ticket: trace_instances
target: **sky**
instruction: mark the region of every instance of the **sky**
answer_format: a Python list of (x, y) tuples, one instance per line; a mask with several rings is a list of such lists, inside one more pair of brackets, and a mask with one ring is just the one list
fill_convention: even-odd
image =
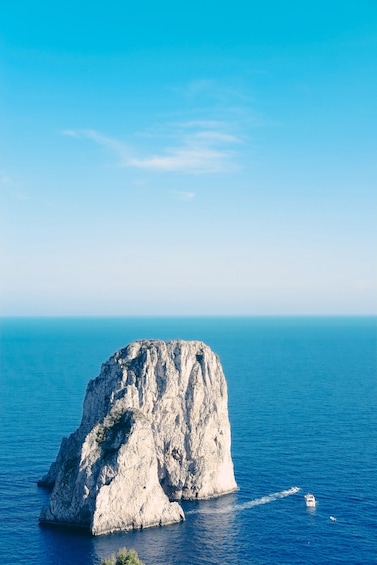
[(377, 309), (377, 4), (376, 0), (341, 1), (261, 0), (120, 1), (56, 1), (2, 0), (0, 8), (0, 268), (0, 312), (3, 316), (212, 315), (376, 315)]

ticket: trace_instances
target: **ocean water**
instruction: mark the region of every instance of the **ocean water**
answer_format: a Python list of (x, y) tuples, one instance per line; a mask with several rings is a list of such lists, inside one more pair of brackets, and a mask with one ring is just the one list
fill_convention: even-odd
[[(72, 319), (5, 319), (1, 320), (0, 459), (0, 564), (95, 565), (104, 557), (124, 546), (135, 548), (146, 565), (287, 564), (377, 564), (377, 397), (376, 318), (138, 318)], [(187, 519), (183, 524), (94, 538), (75, 530), (39, 526), (38, 519), (41, 507), (46, 504), (48, 494), (35, 484), (56, 457), (61, 439), (78, 427), (87, 381), (99, 374), (100, 366), (114, 351), (132, 341), (141, 338), (175, 338), (204, 340), (220, 357), (228, 383), (233, 458), (239, 492), (215, 500), (183, 503)], [(303, 495), (313, 491), (319, 503), (314, 510), (306, 509)]]

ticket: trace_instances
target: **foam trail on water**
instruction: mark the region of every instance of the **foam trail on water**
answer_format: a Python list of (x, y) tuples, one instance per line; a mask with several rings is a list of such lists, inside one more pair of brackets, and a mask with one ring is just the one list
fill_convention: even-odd
[(278, 500), (278, 499), (287, 497), (296, 493), (300, 490), (300, 487), (292, 487), (292, 488), (285, 490), (269, 494), (269, 495), (254, 499), (250, 501), (241, 504), (229, 505), (221, 508), (213, 509), (208, 509), (192, 510), (185, 513), (188, 514), (210, 514), (214, 513), (219, 514), (232, 512), (236, 511), (240, 511), (251, 508), (255, 506), (263, 505)]
[(292, 487), (292, 488), (278, 492), (270, 494), (266, 496), (259, 498), (254, 499), (248, 502), (241, 504), (235, 505), (235, 509), (242, 510), (269, 503), (281, 498), (285, 498), (296, 493), (301, 489), (298, 487)]

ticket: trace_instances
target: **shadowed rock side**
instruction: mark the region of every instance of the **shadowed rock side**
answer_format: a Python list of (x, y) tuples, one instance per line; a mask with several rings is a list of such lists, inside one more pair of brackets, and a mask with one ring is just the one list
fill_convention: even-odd
[(143, 340), (133, 343), (113, 355), (102, 367), (100, 375), (88, 384), (80, 427), (68, 438), (64, 438), (57, 458), (39, 484), (52, 488), (49, 508), (42, 510), (40, 521), (49, 523), (82, 526), (87, 528), (95, 535), (172, 523), (184, 520), (184, 514), (179, 504), (170, 500), (211, 498), (236, 490), (230, 447), (230, 429), (227, 407), (227, 387), (219, 359), (206, 345), (200, 342)]

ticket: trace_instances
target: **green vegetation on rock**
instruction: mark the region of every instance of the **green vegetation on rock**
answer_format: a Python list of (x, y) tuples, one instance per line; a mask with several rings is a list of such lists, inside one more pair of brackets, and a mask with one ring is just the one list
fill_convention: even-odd
[(139, 558), (136, 551), (132, 549), (128, 551), (125, 547), (119, 550), (117, 555), (113, 554), (110, 558), (105, 559), (101, 561), (101, 565), (145, 565)]

